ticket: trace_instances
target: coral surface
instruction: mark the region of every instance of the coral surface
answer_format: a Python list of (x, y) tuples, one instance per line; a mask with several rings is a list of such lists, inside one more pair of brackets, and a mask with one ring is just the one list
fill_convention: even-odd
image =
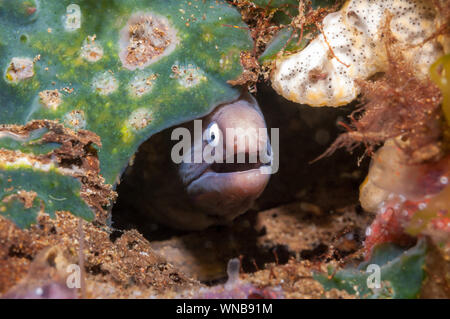
[[(121, 1), (99, 1), (81, 0), (75, 4), (68, 0), (58, 1), (47, 0), (25, 1), (0, 1), (0, 65), (3, 74), (0, 83), (0, 213), (22, 226), (29, 226), (40, 211), (54, 216), (54, 212), (64, 210), (89, 219), (100, 212), (100, 221), (115, 199), (111, 187), (118, 183), (122, 172), (141, 143), (160, 130), (206, 114), (219, 104), (236, 99), (240, 93), (239, 89), (232, 87), (226, 82), (237, 77), (243, 70), (239, 62), (240, 52), (251, 48), (251, 39), (237, 10), (224, 1), (145, 1), (141, 0)], [(230, 24), (243, 27), (233, 29), (227, 28), (222, 24)]]
[(277, 59), (271, 78), (274, 89), (286, 98), (292, 101), (313, 106), (339, 106), (347, 104), (354, 100), (360, 92), (360, 88), (355, 80), (368, 78), (380, 72), (385, 72), (388, 66), (386, 54), (382, 40), (384, 27), (387, 22), (399, 45), (403, 45), (406, 58), (414, 63), (417, 74), (421, 76), (427, 75), (429, 66), (444, 52), (437, 40), (426, 41), (434, 32), (438, 25), (435, 9), (430, 1), (414, 0), (378, 1), (364, 0), (352, 0), (347, 2), (339, 12), (329, 14), (323, 21), (323, 32), (303, 50), (298, 53)]

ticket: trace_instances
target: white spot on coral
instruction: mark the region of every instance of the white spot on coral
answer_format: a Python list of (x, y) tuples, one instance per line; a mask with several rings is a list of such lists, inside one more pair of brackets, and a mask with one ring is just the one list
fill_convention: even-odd
[(407, 47), (413, 44), (419, 44), (432, 35), (436, 28), (435, 14), (431, 2), (423, 0), (401, 0), (383, 1), (361, 0), (349, 0), (340, 11), (328, 15), (323, 21), (323, 30), (327, 40), (326, 42), (323, 33), (310, 43), (303, 51), (277, 60), (272, 76), (273, 87), (280, 94), (292, 101), (313, 106), (338, 106), (347, 104), (356, 98), (360, 90), (354, 80), (359, 79), (366, 79), (376, 73), (385, 71), (387, 65), (386, 52), (380, 31), (386, 20), (386, 11), (392, 15), (391, 30), (398, 43), (406, 48), (403, 52), (406, 58), (414, 63), (419, 76), (427, 74), (429, 67), (442, 53), (441, 48), (433, 40), (421, 46)]
[(81, 49), (81, 57), (87, 61), (90, 62), (96, 62), (100, 60), (103, 56), (104, 54), (103, 47), (97, 42), (96, 41), (96, 37), (95, 35), (93, 36), (88, 36), (86, 40), (85, 40)]
[(153, 73), (138, 73), (130, 82), (128, 87), (130, 95), (137, 97), (141, 97), (149, 93), (150, 92), (157, 77), (157, 75)]
[(184, 65), (180, 65), (177, 63), (172, 66), (172, 73), (170, 77), (178, 80), (178, 83), (185, 88), (189, 88), (193, 87), (197, 85), (202, 81), (207, 79), (202, 69), (193, 64), (189, 64), (185, 66)]
[(161, 16), (149, 13), (144, 13), (140, 12), (131, 16), (127, 24), (120, 32), (120, 51), (119, 56), (124, 67), (130, 70), (134, 70), (137, 68), (142, 69), (168, 55), (174, 51), (178, 42), (176, 30), (172, 27), (167, 19)]
[(62, 102), (62, 96), (58, 89), (54, 89), (56, 90), (46, 90), (39, 93), (40, 102), (46, 107), (55, 111)]
[(75, 110), (68, 113), (64, 116), (64, 121), (65, 125), (71, 128), (75, 131), (77, 131), (81, 129), (85, 129), (87, 124), (84, 112), (81, 110)]
[(140, 109), (135, 110), (130, 116), (127, 121), (128, 126), (132, 128), (137, 131), (145, 129), (152, 121), (153, 119), (153, 112), (149, 110), (144, 108), (140, 108)]
[(117, 80), (109, 71), (100, 74), (97, 74), (94, 78), (92, 86), (95, 91), (102, 95), (108, 95), (112, 93), (117, 90), (119, 85)]
[(65, 30), (70, 32), (75, 31), (81, 28), (81, 16), (82, 18), (80, 6), (76, 4), (70, 4), (66, 9), (66, 13), (63, 17), (63, 21)]
[(29, 58), (23, 58), (13, 57), (6, 71), (6, 76), (7, 80), (13, 83), (16, 83), (23, 80), (30, 78), (34, 76), (34, 61)]

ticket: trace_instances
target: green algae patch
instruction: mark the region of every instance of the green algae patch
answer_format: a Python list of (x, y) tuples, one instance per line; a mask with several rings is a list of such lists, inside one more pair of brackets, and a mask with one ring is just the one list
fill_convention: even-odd
[(73, 177), (67, 176), (63, 176), (54, 169), (47, 171), (41, 171), (31, 168), (17, 166), (0, 170), (0, 184), (3, 186), (0, 189), (0, 215), (9, 219), (22, 228), (28, 227), (36, 222), (39, 213), (45, 213), (54, 219), (56, 211), (69, 211), (73, 214), (88, 220), (94, 219), (94, 214), (92, 210), (80, 196), (81, 183)]
[[(315, 273), (314, 278), (320, 282), (326, 290), (334, 289), (344, 290), (361, 298), (381, 299), (403, 299), (418, 298), (423, 281), (425, 278), (425, 270), (424, 270), (427, 247), (425, 240), (420, 240), (416, 246), (406, 251), (396, 245), (389, 243), (381, 244), (375, 247), (371, 259), (363, 263), (356, 268), (348, 268), (334, 272), (334, 269), (330, 268), (328, 274)], [(376, 286), (376, 279), (375, 272), (379, 272), (379, 287)]]
[[(57, 1), (41, 0), (34, 22), (20, 21), (20, 15), (12, 18), (9, 13), (16, 7), (5, 2), (0, 9), (0, 27), (7, 32), (2, 37), (1, 65), (5, 71), (13, 58), (19, 57), (34, 61), (34, 75), (13, 85), (6, 78), (0, 81), (0, 89), (3, 93), (0, 99), (0, 124), (26, 124), (29, 120), (44, 119), (64, 121), (74, 111), (84, 115), (85, 128), (100, 135), (103, 145), (99, 152), (102, 174), (109, 184), (115, 183), (128, 160), (142, 142), (158, 131), (206, 114), (219, 104), (237, 98), (240, 92), (225, 82), (239, 76), (242, 71), (239, 61), (239, 52), (252, 48), (251, 38), (246, 30), (225, 28), (224, 23), (245, 27), (238, 12), (223, 1), (80, 1), (73, 7), (71, 1)], [(62, 102), (56, 107), (45, 107), (39, 100), (39, 93), (57, 88), (62, 95)], [(153, 114), (151, 121), (137, 131), (128, 125), (137, 110), (143, 110)], [(141, 70), (152, 75), (151, 89), (142, 94), (129, 94), (129, 88), (147, 83), (147, 79), (139, 79)], [(222, 68), (220, 56), (227, 56), (229, 68)], [(20, 41), (22, 34), (27, 36), (27, 42)]]
[(94, 219), (104, 224), (108, 216), (107, 208), (114, 200), (116, 195), (111, 186), (104, 183), (104, 179), (100, 175), (99, 164), (96, 147), (102, 147), (98, 136), (90, 132), (81, 130), (76, 132), (53, 121), (33, 121), (24, 126), (18, 125), (0, 125), (0, 215), (12, 220), (15, 224), (21, 227), (28, 227), (36, 222), (39, 215), (46, 214), (53, 218), (56, 211), (66, 211), (90, 221)]

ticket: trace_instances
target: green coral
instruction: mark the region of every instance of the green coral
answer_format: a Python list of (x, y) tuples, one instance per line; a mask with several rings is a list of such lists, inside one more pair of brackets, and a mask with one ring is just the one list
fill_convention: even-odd
[[(355, 294), (362, 298), (398, 298), (402, 299), (418, 297), (425, 275), (424, 265), (427, 247), (425, 241), (421, 239), (416, 246), (406, 251), (392, 244), (388, 243), (380, 244), (374, 248), (372, 258), (368, 261), (363, 263), (357, 268), (351, 268), (340, 270), (333, 275), (333, 270), (330, 266), (328, 275), (318, 273), (313, 277), (320, 282), (326, 290), (335, 289), (344, 290), (351, 294)], [(380, 270), (381, 288), (369, 288), (368, 282), (369, 276), (375, 272), (368, 265), (378, 265)]]
[[(89, 206), (81, 199), (80, 192), (81, 185), (79, 181), (71, 177), (63, 175), (54, 168), (44, 171), (21, 165), (6, 168), (0, 167), (0, 201), (0, 214), (11, 220), (20, 227), (28, 227), (33, 224), (42, 208), (50, 217), (54, 218), (57, 211), (66, 211), (68, 206), (74, 215), (82, 217), (87, 220), (91, 220), (95, 217)], [(23, 201), (17, 195), (19, 191), (30, 192), (35, 192), (36, 196), (31, 207), (26, 207)]]
[(91, 220), (96, 216), (99, 221), (105, 218), (105, 211), (102, 207), (115, 197), (109, 185), (105, 185), (99, 176), (94, 144), (99, 142), (98, 137), (94, 134), (87, 132), (75, 133), (56, 122), (46, 121), (33, 121), (24, 126), (9, 125), (0, 127), (0, 215), (4, 216), (21, 227), (28, 227), (35, 222), (37, 217), (44, 213), (53, 218), (58, 211), (69, 211), (78, 216)]
[(21, 151), (23, 153), (33, 154), (40, 155), (47, 154), (57, 149), (61, 145), (57, 143), (43, 143), (41, 139), (48, 132), (48, 128), (41, 128), (30, 132), (29, 136), (25, 138), (18, 138), (15, 134), (7, 133), (0, 133), (0, 149), (15, 150)]
[[(75, 131), (88, 130), (100, 136), (102, 144), (98, 149), (102, 177), (110, 184), (115, 184), (126, 165), (141, 143), (160, 130), (206, 115), (217, 105), (238, 98), (240, 91), (226, 83), (241, 74), (240, 51), (252, 49), (252, 41), (248, 31), (243, 28), (228, 28), (223, 25), (245, 26), (238, 11), (224, 1), (136, 0), (78, 0), (0, 1), (0, 2), (0, 63), (3, 73), (0, 83), (0, 124), (24, 125), (33, 120), (56, 120)], [(33, 144), (33, 135), (23, 142), (4, 134), (0, 138), (0, 148), (42, 154), (55, 150), (58, 144)], [(141, 36), (152, 40), (151, 45), (144, 53), (151, 54), (146, 64), (139, 60), (141, 46), (135, 38)], [(139, 56), (134, 67), (128, 66), (123, 52)], [(33, 173), (23, 171), (32, 180), (38, 177)], [(39, 177), (43, 184), (46, 180), (45, 174)], [(40, 182), (36, 181), (33, 187), (38, 187)]]
[(289, 24), (292, 18), (298, 14), (298, 10), (299, 0), (253, 0), (252, 2), (258, 7), (262, 8), (267, 9), (273, 14), (273, 20), (278, 23), (285, 24)]

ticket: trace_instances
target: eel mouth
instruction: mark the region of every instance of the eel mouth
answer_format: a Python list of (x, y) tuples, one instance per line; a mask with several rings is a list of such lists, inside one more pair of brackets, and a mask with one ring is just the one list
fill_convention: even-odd
[(224, 163), (212, 163), (205, 167), (191, 182), (187, 187), (187, 191), (191, 198), (202, 211), (210, 218), (214, 218), (216, 222), (222, 221), (224, 222), (229, 221), (246, 211), (253, 205), (255, 199), (259, 197), (264, 190), (271, 175), (263, 173), (261, 168), (265, 166), (270, 166), (270, 163), (265, 164), (257, 157), (256, 163), (248, 163), (251, 154), (245, 153), (246, 163), (236, 163), (238, 156), (234, 156), (234, 163), (224, 161)]
[(243, 172), (261, 168), (263, 166), (270, 166), (271, 163), (265, 164), (262, 162), (258, 153), (254, 154), (244, 153), (239, 155), (237, 154), (230, 158), (224, 159), (223, 163), (214, 163), (209, 166), (209, 171), (220, 174), (227, 173)]
[(201, 178), (207, 173), (211, 174), (215, 174), (218, 176), (225, 176), (225, 174), (231, 175), (237, 173), (242, 173), (260, 170), (267, 167), (269, 172), (272, 165), (270, 142), (268, 144), (268, 152), (266, 156), (270, 156), (270, 161), (263, 161), (259, 152), (250, 153), (248, 152), (237, 154), (228, 158), (224, 157), (223, 162), (215, 162), (210, 164), (204, 163), (197, 165), (188, 164), (183, 165), (185, 169), (185, 173), (189, 171), (189, 174), (186, 174), (183, 180), (187, 188)]

